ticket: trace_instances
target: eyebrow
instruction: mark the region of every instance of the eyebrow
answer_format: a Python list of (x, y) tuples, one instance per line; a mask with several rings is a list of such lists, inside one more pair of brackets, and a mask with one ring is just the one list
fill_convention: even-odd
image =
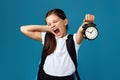
[[(62, 19), (58, 18), (54, 20), (52, 21), (60, 21)], [(46, 21), (46, 23), (47, 23), (47, 22)]]

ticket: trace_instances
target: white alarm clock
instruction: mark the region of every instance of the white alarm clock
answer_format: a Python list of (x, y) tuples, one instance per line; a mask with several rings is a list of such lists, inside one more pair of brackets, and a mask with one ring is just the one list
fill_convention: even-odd
[(85, 39), (92, 40), (96, 39), (98, 35), (98, 30), (96, 26), (96, 24), (92, 23), (88, 24), (86, 24), (83, 26), (84, 32), (83, 31), (84, 37)]

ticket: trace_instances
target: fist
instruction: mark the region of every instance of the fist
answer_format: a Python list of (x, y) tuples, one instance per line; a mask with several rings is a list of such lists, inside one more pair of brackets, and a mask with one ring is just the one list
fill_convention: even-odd
[(91, 14), (86, 14), (85, 17), (84, 21), (87, 22), (93, 23), (95, 18), (95, 16)]

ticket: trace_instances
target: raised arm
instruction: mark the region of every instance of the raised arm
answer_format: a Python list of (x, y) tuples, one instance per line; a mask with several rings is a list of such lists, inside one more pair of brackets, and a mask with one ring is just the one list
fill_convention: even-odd
[(85, 24), (90, 24), (88, 23), (94, 22), (94, 17), (95, 19), (94, 15), (88, 14), (87, 15), (86, 13), (85, 18), (82, 24), (79, 28), (76, 34), (76, 38), (77, 44), (80, 44), (82, 42), (83, 38), (83, 30), (82, 26)]
[(46, 25), (25, 25), (27, 26), (22, 26), (20, 27), (20, 31), (28, 37), (33, 39), (36, 40), (42, 41), (41, 31), (42, 32), (44, 32), (49, 31), (49, 27)]

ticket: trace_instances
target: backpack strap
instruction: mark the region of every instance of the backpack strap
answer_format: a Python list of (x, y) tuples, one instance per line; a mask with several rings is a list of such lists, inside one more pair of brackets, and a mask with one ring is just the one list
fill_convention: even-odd
[(75, 45), (73, 39), (73, 35), (68, 35), (68, 39), (66, 40), (66, 44), (68, 52), (71, 58), (74, 63), (76, 70), (75, 69), (75, 74), (77, 78), (77, 80), (80, 80), (80, 78), (77, 68), (78, 64), (77, 66), (77, 58), (76, 54)]
[[(39, 64), (39, 68), (37, 78), (37, 80), (44, 80), (44, 76), (43, 78), (44, 74), (44, 70), (43, 69), (44, 63), (46, 59), (47, 55), (44, 54), (44, 48), (46, 47), (43, 46), (41, 58), (41, 63)], [(45, 43), (48, 37), (48, 33), (46, 33), (45, 38)]]
[(39, 64), (39, 68), (37, 76), (37, 80), (44, 80), (44, 72), (43, 67), (45, 60), (47, 56), (46, 56), (42, 53), (41, 59), (41, 63)]

